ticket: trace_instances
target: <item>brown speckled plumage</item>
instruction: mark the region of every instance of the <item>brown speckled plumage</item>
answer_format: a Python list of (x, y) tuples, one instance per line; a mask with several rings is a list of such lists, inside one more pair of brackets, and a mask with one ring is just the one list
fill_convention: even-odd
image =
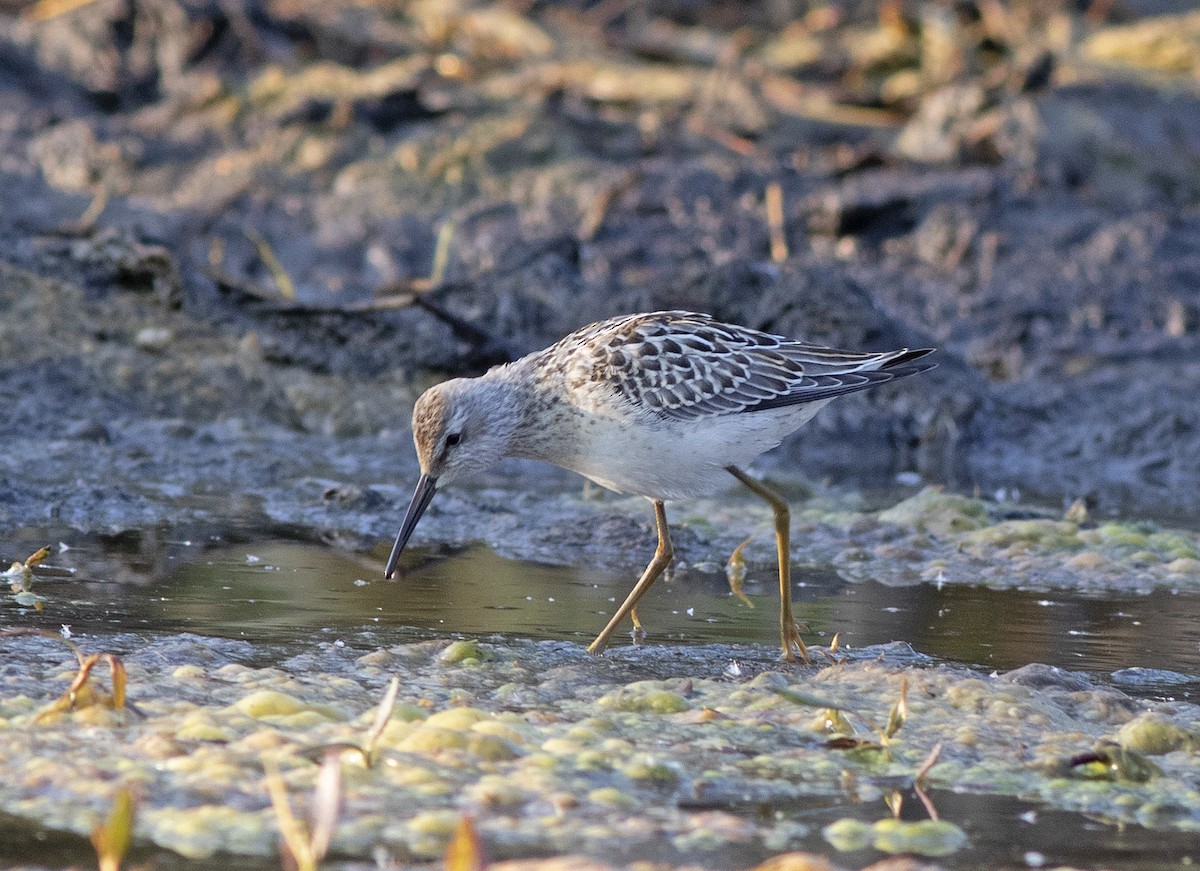
[(659, 532), (659, 552), (620, 610), (589, 649), (599, 653), (616, 626), (670, 561), (670, 544), (662, 501), (712, 493), (733, 475), (774, 506), (780, 559), (781, 637), (785, 660), (807, 655), (791, 616), (786, 503), (739, 469), (799, 427), (833, 398), (933, 368), (920, 360), (930, 349), (867, 353), (842, 351), (715, 321), (707, 315), (670, 311), (617, 317), (582, 328), (548, 348), (475, 378), (446, 381), (423, 393), (414, 409), (413, 432), (422, 475), (385, 570), (389, 578), (404, 546), (438, 486), (476, 474), (506, 457), (532, 458), (573, 470), (611, 489), (645, 496), (654, 502)]
[(580, 392), (590, 383), (607, 386), (636, 406), (674, 420), (698, 420), (706, 417), (764, 410), (830, 398), (892, 380), (928, 367), (882, 368), (913, 360), (929, 352), (907, 350), (877, 354), (848, 352), (713, 321), (710, 316), (681, 311), (626, 316), (602, 321), (579, 330), (534, 357), (549, 371), (564, 371), (568, 389)]

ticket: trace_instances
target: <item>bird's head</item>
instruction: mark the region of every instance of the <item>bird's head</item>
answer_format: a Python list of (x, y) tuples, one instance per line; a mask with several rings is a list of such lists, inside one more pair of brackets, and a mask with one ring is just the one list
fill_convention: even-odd
[(479, 378), (449, 380), (433, 387), (421, 395), (414, 407), (412, 423), (414, 441), (421, 470), (421, 476), (385, 569), (385, 576), (391, 578), (400, 554), (439, 486), (479, 474), (506, 456), (520, 415), (519, 407), (503, 385)]
[(429, 389), (419, 398), (414, 408), (412, 424), (414, 442), (423, 475), (433, 478), (443, 485), (481, 473), (505, 457), (517, 422), (517, 412), (503, 388), (480, 378), (464, 379), (446, 381)]

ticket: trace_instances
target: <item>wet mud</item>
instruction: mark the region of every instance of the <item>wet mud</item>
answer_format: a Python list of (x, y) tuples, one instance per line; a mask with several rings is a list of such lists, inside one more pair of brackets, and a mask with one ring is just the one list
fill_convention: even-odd
[[(179, 520), (207, 503), (224, 514), (309, 465), (346, 490), (409, 484), (413, 468), (405, 436), (412, 399), (431, 378), (470, 372), (543, 346), (582, 323), (620, 311), (676, 307), (841, 346), (938, 345), (939, 369), (914, 382), (837, 403), (784, 445), (775, 461), (786, 470), (863, 485), (900, 469), (961, 490), (1015, 488), (1055, 502), (1084, 497), (1100, 508), (1194, 513), (1200, 488), (1197, 154), (1200, 102), (1190, 84), (1186, 35), (1166, 68), (1149, 32), (1191, 34), (1195, 15), (1149, 6), (1138, 22), (1091, 22), (1074, 31), (1069, 13), (1013, 7), (1003, 25), (1027, 38), (1006, 46), (990, 20), (882, 16), (868, 4), (785, 29), (764, 8), (689, 18), (668, 6), (596, 19), (568, 2), (526, 17), (488, 7), (416, 5), (398, 18), (373, 7), (247, 5), (244, 17), (162, 1), (5, 13), (0, 233), (5, 526), (55, 513), (84, 527)], [(780, 220), (767, 216), (767, 190), (778, 186)], [(57, 448), (36, 471), (30, 462), (46, 442)], [(931, 53), (936, 32), (955, 62)]]

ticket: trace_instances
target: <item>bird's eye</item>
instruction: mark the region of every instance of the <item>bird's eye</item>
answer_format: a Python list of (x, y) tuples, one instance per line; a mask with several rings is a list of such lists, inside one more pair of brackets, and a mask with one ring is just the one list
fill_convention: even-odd
[(445, 440), (446, 447), (455, 447), (459, 445), (462, 439), (461, 433), (448, 433)]

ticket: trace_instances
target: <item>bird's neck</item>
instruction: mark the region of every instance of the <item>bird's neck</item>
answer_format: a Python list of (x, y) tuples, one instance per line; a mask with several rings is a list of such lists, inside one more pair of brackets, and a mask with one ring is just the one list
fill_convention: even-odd
[(507, 428), (511, 434), (504, 456), (545, 461), (561, 465), (560, 456), (564, 450), (569, 450), (574, 441), (574, 428), (569, 425), (572, 410), (564, 406), (557, 391), (539, 389), (538, 379), (529, 377), (520, 370), (525, 360), (521, 360), (489, 371), (483, 378), (489, 382), (489, 389), (497, 391), (492, 401), (506, 418)]
[(511, 377), (508, 366), (495, 367), (479, 378), (475, 389), (486, 394), (486, 404), (488, 408), (489, 432), (507, 434), (507, 441), (501, 457), (522, 456), (521, 445), (524, 440), (523, 423), (527, 413), (527, 400), (530, 390), (521, 380)]

